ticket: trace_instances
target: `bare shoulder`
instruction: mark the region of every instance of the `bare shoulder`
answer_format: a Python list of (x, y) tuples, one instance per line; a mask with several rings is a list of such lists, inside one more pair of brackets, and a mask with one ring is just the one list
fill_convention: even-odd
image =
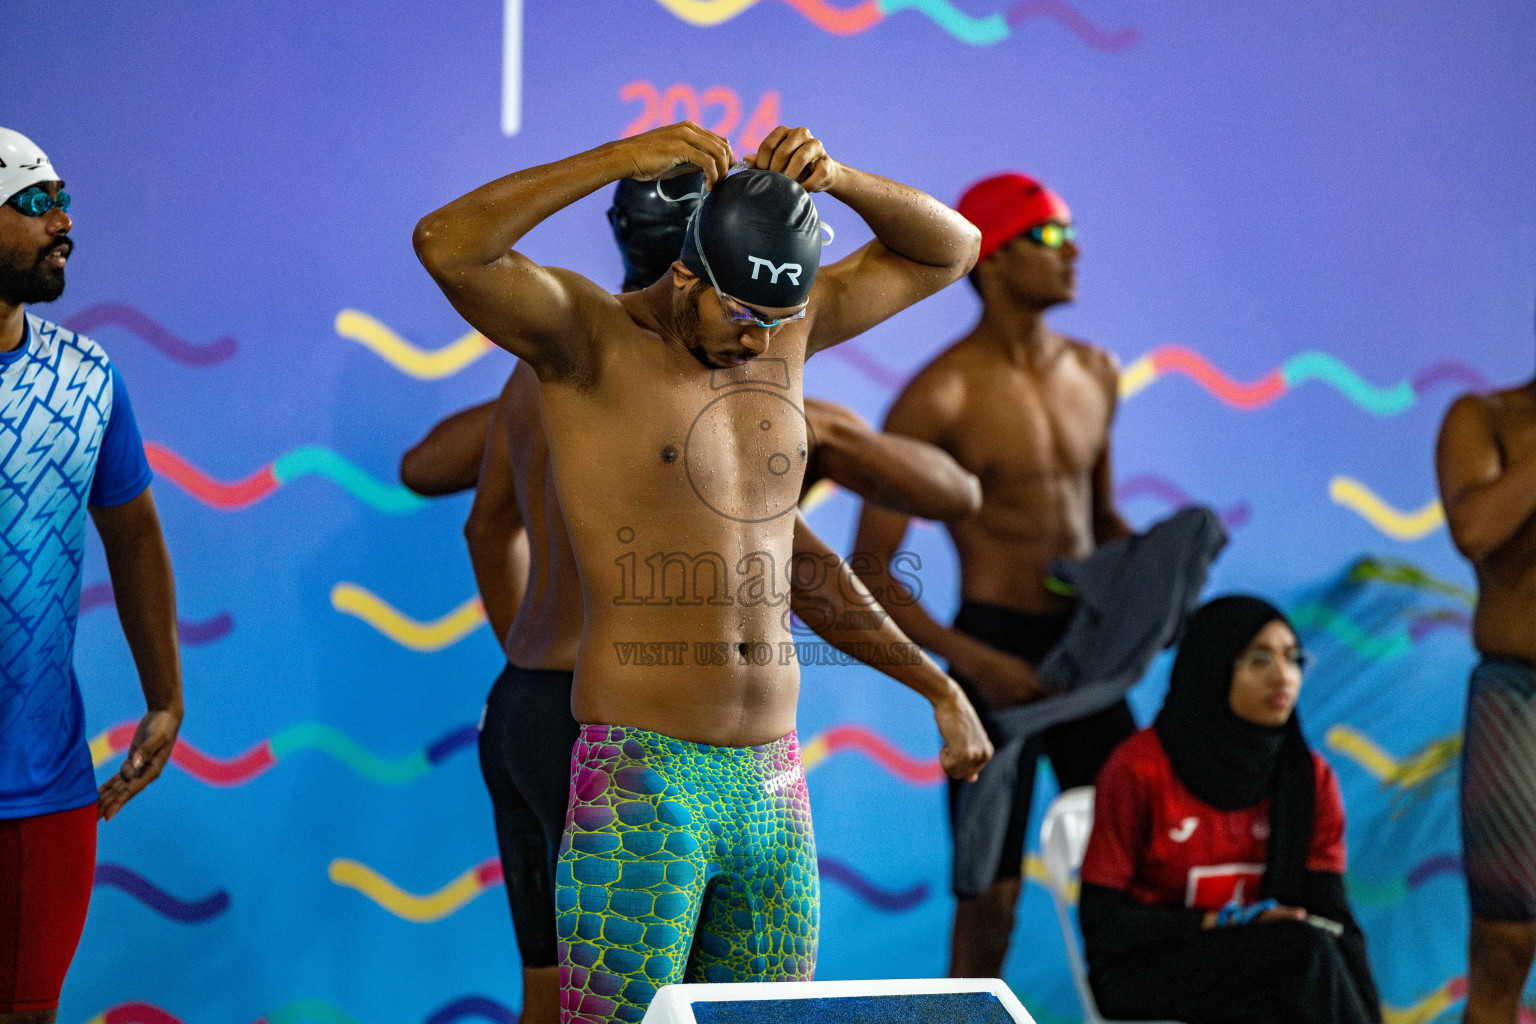
[(1497, 392), (1489, 394), (1466, 393), (1454, 400), (1448, 408), (1442, 422), (1441, 435), (1463, 434), (1474, 430), (1482, 432), (1491, 431), (1496, 417), (1502, 405), (1505, 393)]
[(1118, 392), (1120, 372), (1121, 367), (1118, 358), (1112, 353), (1090, 342), (1075, 338), (1063, 336), (1068, 346), (1068, 351), (1087, 371), (1114, 393)]
[(888, 415), (885, 427), (898, 433), (907, 433), (906, 427), (918, 420), (932, 428), (943, 429), (962, 417), (976, 377), (984, 369), (971, 348), (961, 341), (944, 350), (907, 382)]

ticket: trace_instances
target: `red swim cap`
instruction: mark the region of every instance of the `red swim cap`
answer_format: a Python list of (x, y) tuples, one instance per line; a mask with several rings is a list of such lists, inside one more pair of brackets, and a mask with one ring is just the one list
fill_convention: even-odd
[(1065, 202), (1048, 188), (1031, 178), (1018, 173), (1006, 173), (980, 181), (972, 186), (960, 197), (957, 210), (981, 231), (982, 237), (978, 262), (985, 259), (1024, 231), (1049, 221), (1071, 223), (1071, 213)]

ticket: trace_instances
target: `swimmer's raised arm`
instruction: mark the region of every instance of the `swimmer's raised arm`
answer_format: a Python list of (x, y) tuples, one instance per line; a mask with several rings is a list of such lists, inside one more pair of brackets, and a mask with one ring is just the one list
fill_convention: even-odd
[(685, 163), (703, 169), (708, 187), (726, 175), (733, 161), (728, 141), (688, 121), (603, 145), (566, 159), (519, 171), (486, 184), (423, 218), (414, 231), (413, 244), (420, 260), (461, 315), (487, 338), (530, 362), (542, 375), (549, 367), (564, 368), (584, 364), (593, 313), (610, 301), (607, 292), (574, 272), (542, 266), (512, 249), (529, 230), (565, 206), (621, 178), (654, 179)]
[(824, 191), (857, 212), (874, 233), (875, 239), (840, 261), (822, 268), (813, 287), (810, 311), (811, 326), (808, 355), (855, 336), (960, 278), (976, 265), (981, 233), (958, 213), (922, 191), (836, 162), (806, 129), (778, 127), (764, 139), (754, 159), (755, 167), (783, 172), (811, 191)]

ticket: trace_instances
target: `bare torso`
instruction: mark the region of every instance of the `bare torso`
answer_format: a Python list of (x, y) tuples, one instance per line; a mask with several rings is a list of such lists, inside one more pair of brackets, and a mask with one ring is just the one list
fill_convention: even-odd
[(780, 658), (780, 644), (789, 641), (787, 568), (792, 550), (795, 509), (808, 456), (801, 388), (805, 343), (803, 328), (793, 324), (777, 332), (768, 354), (733, 370), (712, 369), (617, 309), (596, 328), (603, 331), (592, 381), (544, 380), (542, 387), (544, 421), (557, 489), (579, 574), (585, 611), (572, 708), (582, 723), (629, 725), (708, 744), (736, 746), (767, 742), (793, 730), (799, 679), (795, 660)]
[[(1526, 520), (1513, 537), (1488, 556), (1474, 564), (1480, 591), (1474, 618), (1474, 642), (1483, 654), (1517, 658), (1536, 663), (1536, 516)], [(1483, 399), (1504, 466), (1536, 460), (1536, 394), (1528, 387), (1495, 393)]]
[(1063, 339), (1060, 349), (1037, 366), (1007, 360), (1000, 349), (972, 338), (959, 342), (923, 371), (915, 385), (933, 390), (938, 401), (951, 411), (940, 445), (983, 483), (981, 511), (946, 526), (959, 554), (962, 598), (1033, 612), (1061, 611), (1069, 604), (1044, 586), (1051, 562), (1060, 557), (1082, 557), (1094, 549), (1094, 473), (1106, 451), (1115, 406), (1113, 361), (1087, 344)]
[(528, 539), (530, 559), (526, 591), (504, 642), (508, 662), (526, 668), (574, 670), (582, 625), (582, 601), (575, 562), (555, 489), (542, 422), (538, 379), (532, 368), (520, 360), (509, 383), (506, 427), (515, 498)]

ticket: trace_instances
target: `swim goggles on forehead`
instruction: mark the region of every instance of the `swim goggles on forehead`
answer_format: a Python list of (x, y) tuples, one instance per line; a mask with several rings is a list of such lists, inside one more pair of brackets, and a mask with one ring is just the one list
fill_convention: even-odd
[(40, 186), (31, 186), (10, 197), (6, 202), (27, 217), (40, 217), (55, 208), (67, 213), (71, 203), (71, 196), (66, 192), (61, 191), (56, 198), (51, 196)]
[(1025, 230), (1024, 235), (1037, 244), (1052, 249), (1061, 249), (1067, 242), (1074, 241), (1076, 236), (1074, 225), (1050, 221)]

